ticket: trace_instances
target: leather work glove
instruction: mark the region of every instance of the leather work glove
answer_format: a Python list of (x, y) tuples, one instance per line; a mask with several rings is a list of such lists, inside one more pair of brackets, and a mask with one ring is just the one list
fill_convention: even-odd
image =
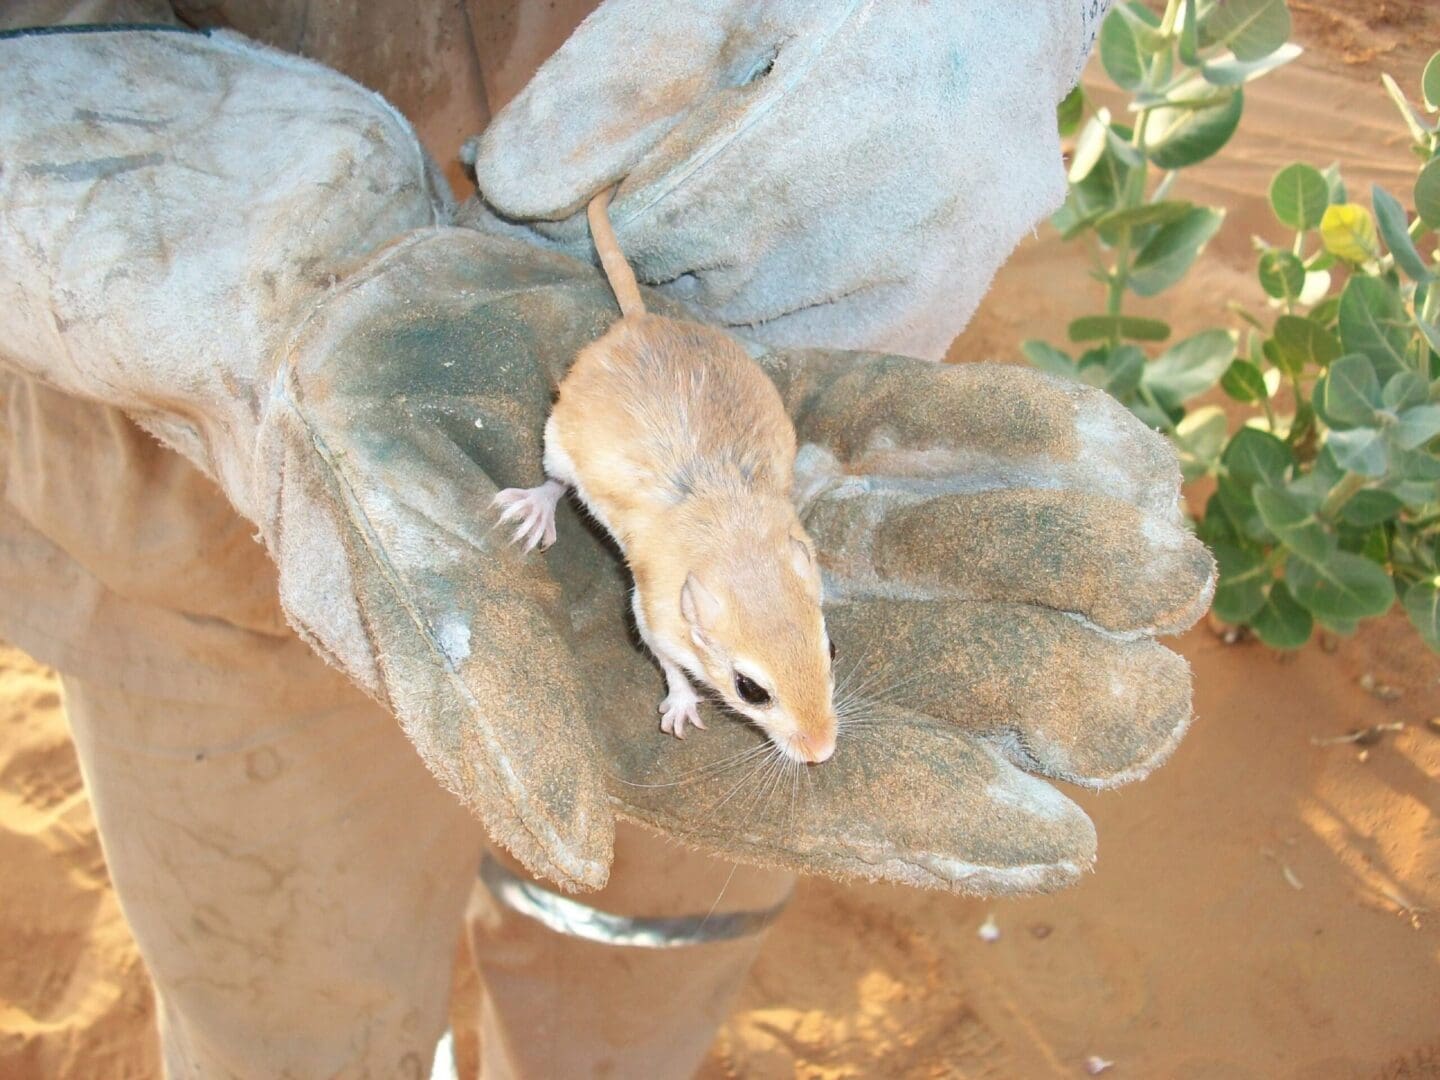
[(528, 235), (589, 261), (583, 208), (591, 195), (623, 179), (611, 211), (616, 231), (641, 280), (688, 304), (709, 323), (736, 328), (769, 345), (833, 345), (939, 358), (972, 314), (995, 272), (1021, 238), (1062, 202), (1066, 188), (1054, 108), (1077, 80), (1109, 0), (1044, 0), (1034, 3), (932, 3), (927, 0), (711, 0), (682, 4), (653, 0), (607, 0), (577, 29), (485, 131), (474, 154), (479, 197), (462, 216), (484, 228)]
[(616, 553), (566, 505), (552, 551), (525, 557), (487, 505), (497, 490), (541, 479), (541, 432), (555, 385), (576, 353), (617, 316), (599, 272), (559, 254), (443, 224), (447, 212), (408, 128), (376, 98), (322, 68), (224, 36), (131, 31), (0, 39), (0, 217), (0, 358), (65, 390), (118, 405), (205, 469), (256, 527), (278, 567), (286, 615), (318, 651), (395, 713), (427, 765), (529, 869), (571, 889), (604, 883), (617, 812), (717, 855), (765, 865), (973, 892), (1037, 890), (1070, 883), (1094, 860), (1094, 830), (1082, 811), (1039, 776), (1101, 787), (1141, 778), (1172, 751), (1190, 720), (1189, 670), (1154, 638), (1185, 628), (1204, 611), (1214, 579), (1212, 561), (1179, 521), (1177, 461), (1166, 443), (1103, 393), (1026, 369), (936, 366), (917, 360), (831, 351), (755, 351), (790, 407), (801, 445), (797, 498), (828, 575), (829, 621), (857, 706), (832, 761), (807, 771), (774, 769), (763, 736), (738, 718), (717, 716), (682, 743), (659, 733), (655, 709), (664, 680), (629, 632), (626, 573)]

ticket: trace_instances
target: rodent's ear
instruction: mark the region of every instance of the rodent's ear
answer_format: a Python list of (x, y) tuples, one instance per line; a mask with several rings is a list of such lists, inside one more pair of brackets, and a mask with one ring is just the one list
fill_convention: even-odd
[(722, 609), (722, 602), (691, 572), (687, 576), (682, 588), (680, 601), (682, 616), (693, 629), (708, 630), (713, 628), (719, 617)]
[(790, 538), (790, 546), (792, 562), (796, 573), (804, 580), (809, 581), (814, 575), (814, 556), (808, 542), (792, 534)]

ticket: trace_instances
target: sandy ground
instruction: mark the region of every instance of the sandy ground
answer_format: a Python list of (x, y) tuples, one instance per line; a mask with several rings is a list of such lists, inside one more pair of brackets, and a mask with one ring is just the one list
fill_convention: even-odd
[[(1440, 732), (1426, 726), (1440, 711), (1440, 663), (1393, 617), (1345, 641), (1319, 641), (1286, 657), (1251, 643), (1227, 645), (1205, 626), (1178, 642), (1195, 669), (1197, 724), (1170, 764), (1143, 785), (1102, 795), (1071, 792), (1096, 819), (1101, 843), (1099, 867), (1083, 884), (1057, 896), (983, 903), (889, 888), (808, 883), (779, 926), (703, 1071), (704, 1077), (1081, 1076), (1090, 1054), (1116, 1062), (1110, 1075), (1148, 1077), (1440, 1078)], [(157, 1076), (149, 987), (110, 890), (51, 675), (11, 648), (0, 654), (0, 1077)], [(1430, 47), (1440, 43), (1440, 6), (1420, 0), (1295, 3), (1297, 38), (1310, 50), (1300, 63), (1258, 85), (1233, 148), (1176, 194), (1230, 205), (1228, 223), (1181, 294), (1165, 298), (1165, 313), (1181, 333), (1214, 322), (1228, 296), (1256, 301), (1248, 236), (1268, 229), (1263, 194), (1271, 172), (1292, 160), (1342, 161), (1357, 193), (1376, 179), (1402, 191), (1405, 143), (1376, 80), (1383, 69), (1412, 84)], [(1012, 260), (952, 356), (1014, 358), (1019, 339), (1035, 333), (1060, 341), (1065, 323), (1095, 301), (1083, 282), (1084, 256), (1041, 235)], [(1371, 746), (1322, 741), (1376, 723), (1405, 724)], [(987, 944), (975, 932), (992, 915), (1002, 936)]]

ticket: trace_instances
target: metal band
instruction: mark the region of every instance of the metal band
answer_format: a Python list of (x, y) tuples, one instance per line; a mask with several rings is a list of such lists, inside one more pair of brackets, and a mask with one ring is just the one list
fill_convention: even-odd
[(674, 948), (737, 939), (760, 934), (781, 912), (789, 901), (789, 895), (771, 907), (763, 910), (666, 917), (628, 917), (605, 912), (560, 895), (536, 883), (520, 878), (490, 854), (483, 856), (479, 876), (499, 904), (539, 922), (554, 932), (602, 944), (646, 948)]

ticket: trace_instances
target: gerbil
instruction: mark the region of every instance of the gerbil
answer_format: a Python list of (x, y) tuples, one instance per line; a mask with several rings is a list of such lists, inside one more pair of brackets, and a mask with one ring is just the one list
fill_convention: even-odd
[(823, 763), (834, 752), (837, 726), (833, 702), (833, 654), (821, 607), (821, 582), (814, 549), (790, 502), (796, 435), (775, 386), (735, 340), (715, 328), (647, 313), (634, 276), (609, 226), (609, 191), (593, 199), (587, 210), (594, 242), (623, 315), (604, 336), (582, 349), (562, 382), (544, 433), (545, 483), (534, 489), (508, 489), (495, 496), (504, 520), (519, 520), (515, 538), (529, 549), (555, 542), (555, 505), (568, 486), (622, 548), (635, 580), (633, 606), (640, 633), (666, 674), (668, 693), (660, 705), (662, 730), (682, 738), (687, 722), (703, 729), (691, 677), (710, 687), (727, 705), (757, 723), (792, 761)]

